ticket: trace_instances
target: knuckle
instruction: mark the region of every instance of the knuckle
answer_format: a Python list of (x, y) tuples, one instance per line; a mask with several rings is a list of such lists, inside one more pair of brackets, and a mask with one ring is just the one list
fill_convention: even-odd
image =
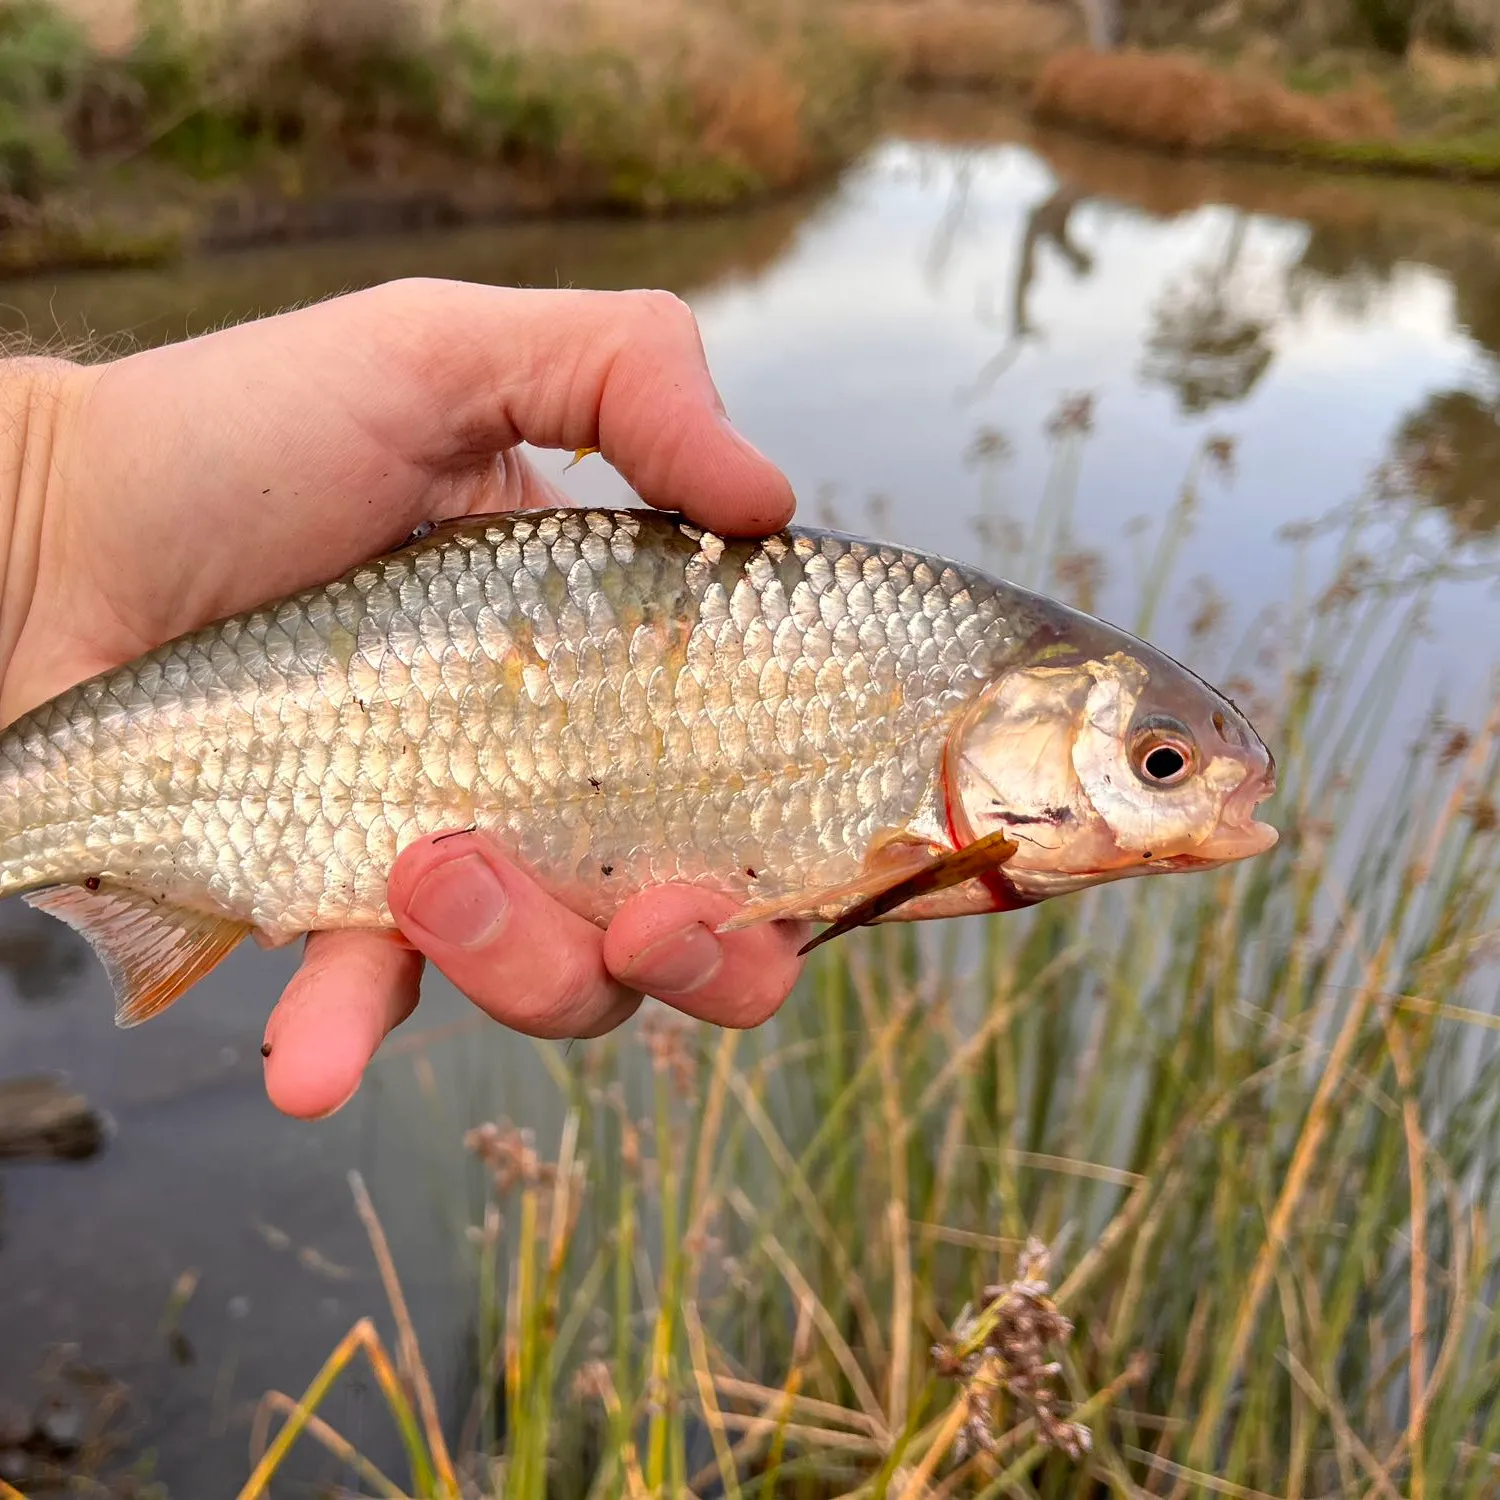
[(686, 302), (674, 293), (658, 289), (649, 289), (631, 293), (644, 321), (653, 325), (667, 328), (672, 334), (697, 336), (697, 318)]
[(540, 1035), (555, 1037), (571, 1036), (598, 1011), (604, 1008), (606, 986), (595, 964), (575, 953), (559, 957), (547, 980), (531, 997), (531, 1003), (526, 1007), (529, 1025)]
[(428, 279), (417, 277), (402, 277), (366, 289), (360, 294), (370, 306), (385, 314), (404, 313), (432, 295), (432, 284)]

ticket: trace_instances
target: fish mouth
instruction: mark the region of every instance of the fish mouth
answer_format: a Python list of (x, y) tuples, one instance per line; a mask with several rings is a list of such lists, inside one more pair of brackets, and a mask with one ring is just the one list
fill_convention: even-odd
[(1222, 827), (1191, 852), (1168, 857), (1154, 863), (1157, 869), (1174, 872), (1206, 869), (1254, 857), (1268, 851), (1279, 842), (1279, 831), (1269, 824), (1254, 821), (1238, 829)]
[(1279, 830), (1254, 818), (1255, 810), (1273, 795), (1276, 789), (1274, 770), (1269, 764), (1264, 771), (1248, 776), (1225, 803), (1218, 826), (1204, 841), (1191, 851), (1161, 862), (1169, 868), (1193, 869), (1208, 865), (1218, 865), (1254, 857), (1272, 849), (1279, 841)]

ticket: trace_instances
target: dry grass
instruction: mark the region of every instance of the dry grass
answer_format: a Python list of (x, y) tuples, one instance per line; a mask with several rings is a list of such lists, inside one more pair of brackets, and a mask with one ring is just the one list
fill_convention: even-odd
[[(1037, 117), (1126, 142), (1200, 153), (1244, 147), (1339, 156), (1349, 164), (1500, 173), (1500, 142), (1468, 68), (1458, 104), (1416, 114), (1401, 76), (1393, 75), (1391, 100), (1370, 80), (1330, 93), (1328, 66), (1289, 89), (1269, 63), (1224, 70), (1184, 53), (1096, 53), (1078, 45), (1083, 9), (1071, 0), (548, 0), (87, 0), (3, 0), (13, 40), (0, 55), (0, 95), (16, 102), (1, 123), (0, 192), (23, 231), (0, 254), (18, 264), (156, 260), (182, 246), (214, 241), (212, 195), (228, 181), (254, 206), (243, 240), (301, 206), (371, 197), (377, 214), (407, 193), (453, 218), (554, 208), (714, 208), (802, 186), (848, 162), (872, 137), (887, 84), (971, 89), (1012, 87), (1032, 97)], [(182, 223), (132, 225), (143, 206), (129, 198), (121, 224), (105, 223), (90, 188), (116, 163), (144, 156), (168, 166), (163, 192), (192, 195)], [(1411, 63), (1451, 82), (1459, 76), (1429, 48)]]
[(83, 28), (96, 59), (81, 70), (111, 67), (126, 77), (118, 91), (135, 113), (126, 143), (166, 145), (179, 163), (206, 177), (232, 174), (291, 139), (313, 164), (398, 159), (403, 142), (527, 168), (569, 196), (648, 206), (724, 203), (754, 192), (790, 187), (847, 158), (863, 139), (873, 73), (828, 0), (653, 0), (556, 0), (540, 6), (517, 0), (183, 0), (54, 0), (57, 7)]
[(1363, 82), (1340, 93), (1317, 97), (1295, 93), (1271, 77), (1246, 70), (1224, 71), (1186, 55), (1128, 50), (1108, 55), (1074, 48), (1051, 59), (1038, 78), (1033, 104), (1038, 118), (1106, 133), (1117, 139), (1190, 151), (1249, 145), (1386, 140), (1396, 136), (1395, 115), (1378, 87)]
[(852, 30), (879, 48), (893, 74), (911, 87), (982, 87), (1032, 83), (1049, 57), (1081, 40), (1081, 26), (1073, 8), (1040, 0), (854, 0), (846, 15)]
[(1439, 94), (1463, 93), (1473, 90), (1492, 90), (1500, 85), (1500, 56), (1465, 56), (1419, 41), (1412, 46), (1407, 55), (1406, 62), (1414, 78), (1425, 87)]
[[(1035, 1500), (1066, 1495), (1489, 1497), (1500, 1440), (1500, 1268), (1493, 1231), (1500, 1195), (1500, 1059), (1490, 1005), (1500, 885), (1493, 800), (1500, 775), (1500, 712), (1466, 728), (1434, 718), (1373, 817), (1359, 811), (1419, 619), (1444, 573), (1416, 544), (1394, 467), (1353, 504), (1286, 539), (1301, 553), (1298, 591), (1272, 603), (1239, 643), (1205, 628), (1197, 654), (1247, 704), (1276, 747), (1283, 780), (1271, 817), (1286, 837), (1266, 858), (1206, 877), (1104, 888), (986, 924), (966, 957), (951, 933), (871, 930), (816, 955), (801, 993), (768, 1028), (726, 1033), (652, 1009), (625, 1034), (568, 1053), (537, 1044), (566, 1104), (553, 1158), (530, 1131), (495, 1123), (467, 1130), (474, 1171), (459, 1224), (477, 1271), (473, 1379), (452, 1460), (437, 1421), (421, 1417), (422, 1368), (372, 1212), (363, 1206), (401, 1337), (388, 1354), (361, 1321), (297, 1400), (273, 1393), (253, 1451), (271, 1442), (241, 1500), (260, 1500), (281, 1457), (304, 1434), (348, 1465), (351, 1443), (313, 1415), (342, 1366), (365, 1351), (410, 1455), (411, 1489), (362, 1469), (375, 1494), (542, 1500), (636, 1500), (710, 1494), (729, 1500)], [(1048, 425), (1053, 478), (1006, 558), (1033, 587), (1057, 580), (1088, 423), (1075, 402)], [(1138, 633), (1175, 597), (1174, 559), (1210, 484), (1230, 483), (1231, 441), (1208, 441), (1140, 566)], [(447, 1153), (485, 1095), (439, 1089), (432, 1066), (415, 1074)], [(492, 1104), (505, 1101), (503, 1076), (475, 1052)], [(502, 1046), (464, 1033), (443, 1046)], [(1318, 537), (1338, 553), (1315, 564)]]

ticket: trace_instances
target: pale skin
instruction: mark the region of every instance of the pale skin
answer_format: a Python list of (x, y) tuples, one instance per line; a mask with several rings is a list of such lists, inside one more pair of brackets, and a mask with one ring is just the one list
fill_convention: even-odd
[[(795, 504), (787, 479), (728, 424), (690, 311), (668, 294), (519, 291), (437, 281), (402, 281), (97, 366), (30, 357), (0, 363), (0, 722), (8, 723), (69, 685), (200, 625), (324, 580), (398, 543), (423, 521), (566, 501), (515, 451), (519, 442), (569, 451), (597, 446), (644, 501), (730, 535), (766, 535), (790, 519)], [(314, 933), (265, 1030), (265, 1084), (272, 1103), (293, 1117), (322, 1118), (349, 1100), (384, 1038), (413, 1012), (428, 960), (496, 1022), (535, 1036), (592, 1038), (623, 1023), (647, 992), (690, 1015), (732, 1028), (759, 1024), (779, 1007), (797, 978), (804, 927), (781, 922), (716, 936), (734, 901), (694, 887), (663, 886), (636, 894), (603, 932), (556, 903), (481, 834), (425, 838), (402, 851), (388, 883), (398, 933)]]

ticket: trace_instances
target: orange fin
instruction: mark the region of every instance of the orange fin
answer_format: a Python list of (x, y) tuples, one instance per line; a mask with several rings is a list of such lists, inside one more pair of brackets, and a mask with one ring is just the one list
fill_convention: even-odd
[(576, 449), (573, 458), (565, 467), (564, 472), (582, 462), (585, 458), (599, 453), (600, 449), (595, 446)]
[(895, 909), (918, 897), (962, 884), (1000, 867), (1017, 852), (1019, 846), (1003, 832), (995, 832), (956, 851), (932, 854), (921, 868), (895, 880), (849, 909), (830, 926), (800, 949), (799, 956), (805, 956), (821, 945), (858, 927), (871, 924)]
[(826, 919), (889, 888), (894, 882), (927, 868), (941, 854), (931, 844), (891, 843), (868, 857), (866, 871), (856, 879), (839, 885), (799, 892), (787, 897), (750, 902), (715, 930), (720, 933), (735, 931), (768, 921)]
[(25, 895), (26, 903), (65, 922), (87, 939), (107, 970), (116, 996), (116, 1025), (133, 1027), (164, 1011), (189, 988), (219, 964), (251, 931), (251, 925), (171, 905), (112, 882), (103, 882), (97, 890), (80, 885), (54, 886)]

